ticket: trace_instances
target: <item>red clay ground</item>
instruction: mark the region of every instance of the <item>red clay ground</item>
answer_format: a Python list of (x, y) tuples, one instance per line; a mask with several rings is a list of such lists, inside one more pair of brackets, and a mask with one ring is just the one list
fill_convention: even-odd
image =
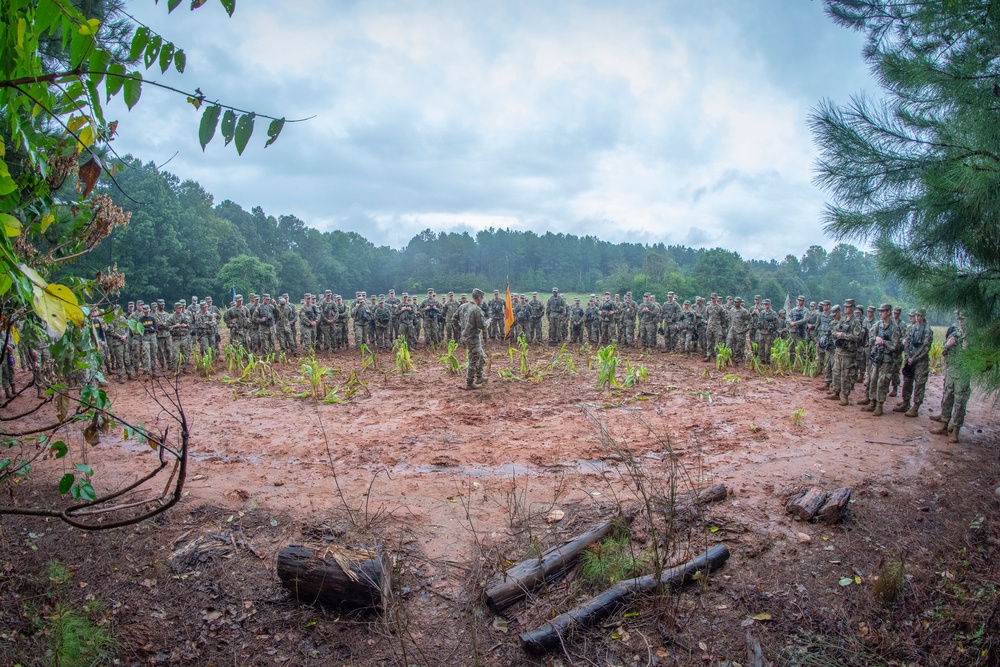
[[(660, 354), (631, 357), (649, 368), (649, 382), (615, 393), (595, 388), (597, 373), (578, 355), (575, 375), (548, 370), (540, 382), (498, 380), (495, 371), (509, 364), (504, 350), (484, 391), (469, 391), (430, 353), (416, 352), (414, 372), (401, 377), (387, 368), (361, 370), (355, 353), (320, 359), (340, 371), (328, 384), (341, 384), (353, 369), (369, 385), (346, 404), (322, 404), (269, 387), (270, 396), (250, 398), (253, 388), (194, 376), (182, 377), (180, 391), (191, 432), (192, 459), (184, 501), (159, 520), (121, 531), (88, 535), (51, 521), (3, 518), (4, 566), (0, 586), (0, 664), (44, 662), (48, 631), (30, 623), (32, 611), (52, 604), (44, 564), (54, 557), (76, 568), (65, 603), (83, 605), (90, 594), (108, 605), (102, 617), (119, 643), (120, 664), (489, 664), (746, 664), (749, 632), (776, 664), (996, 664), (1000, 614), (996, 560), (1000, 507), (997, 439), (989, 406), (974, 400), (960, 445), (928, 433), (927, 413), (938, 410), (941, 378), (934, 375), (920, 419), (890, 413), (881, 418), (824, 399), (817, 380), (796, 376), (765, 379), (745, 369), (727, 377), (698, 361)], [(678, 491), (723, 482), (731, 496), (698, 519), (675, 527), (671, 564), (714, 542), (726, 542), (733, 554), (725, 569), (707, 583), (664, 600), (642, 603), (545, 659), (522, 653), (516, 635), (582, 597), (578, 576), (499, 620), (479, 602), (485, 578), (500, 566), (585, 529), (620, 506), (638, 504), (637, 485), (663, 493), (672, 483)], [(358, 543), (379, 542), (397, 557), (396, 595), (391, 612), (379, 617), (344, 616), (295, 604), (279, 585), (274, 569), (277, 551), (289, 543), (320, 537)], [(848, 520), (834, 527), (795, 522), (783, 511), (787, 493), (805, 484), (856, 489)], [(147, 446), (120, 438), (120, 430), (86, 453), (100, 490), (124, 484), (154, 460)], [(171, 422), (138, 383), (111, 384), (107, 390), (118, 413), (157, 431)], [(880, 571), (901, 557), (906, 564), (904, 590), (885, 610), (872, 594)], [(13, 496), (21, 504), (44, 498), (64, 470), (55, 460), (37, 466), (31, 484)], [(210, 531), (230, 541), (192, 564), (171, 562), (173, 552)], [(305, 390), (295, 364), (278, 368), (291, 393)], [(643, 468), (637, 483), (615, 447), (629, 451)], [(649, 524), (637, 521), (633, 538), (650, 543)], [(534, 363), (552, 360), (550, 347), (531, 350)], [(566, 515), (551, 524), (543, 518), (554, 507)], [(76, 454), (83, 438), (64, 438)]]

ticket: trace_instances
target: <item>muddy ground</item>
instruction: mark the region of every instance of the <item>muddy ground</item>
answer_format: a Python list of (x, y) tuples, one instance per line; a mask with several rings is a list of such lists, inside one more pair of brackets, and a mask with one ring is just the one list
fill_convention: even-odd
[[(309, 390), (295, 363), (275, 366), (280, 383), (229, 383), (222, 362), (214, 377), (182, 376), (180, 394), (190, 430), (191, 459), (183, 500), (163, 516), (128, 528), (87, 534), (50, 519), (3, 517), (0, 586), (0, 664), (49, 664), (54, 631), (45, 619), (68, 607), (83, 609), (117, 641), (108, 660), (124, 665), (541, 665), (754, 664), (747, 650), (759, 641), (765, 659), (775, 664), (1000, 664), (1000, 541), (1000, 447), (990, 406), (974, 399), (959, 445), (927, 432), (940, 401), (942, 377), (932, 375), (926, 404), (916, 420), (893, 412), (881, 418), (825, 399), (818, 380), (796, 376), (766, 378), (744, 368), (724, 374), (695, 359), (626, 351), (621, 355), (648, 368), (648, 381), (624, 390), (599, 389), (585, 354), (574, 354), (575, 373), (547, 367), (555, 353), (547, 347), (530, 350), (535, 379), (501, 380), (495, 371), (511, 366), (505, 349), (495, 348), (491, 379), (483, 391), (466, 391), (429, 349), (414, 352), (415, 370), (400, 377), (387, 354), (366, 370), (355, 352), (322, 358), (344, 403), (326, 404), (293, 395)], [(732, 557), (720, 572), (669, 596), (641, 600), (542, 658), (523, 653), (517, 636), (596, 592), (577, 567), (566, 580), (497, 616), (482, 604), (483, 583), (498, 570), (571, 536), (623, 509), (638, 511), (631, 538), (645, 554), (656, 544), (666, 566), (680, 562), (718, 542), (728, 545)], [(393, 594), (385, 614), (366, 615), (301, 605), (281, 586), (274, 569), (279, 549), (300, 542), (375, 546), (391, 553), (395, 563)], [(85, 453), (99, 493), (124, 485), (155, 463), (155, 454), (137, 439), (123, 440), (121, 427)], [(836, 526), (796, 522), (783, 510), (789, 494), (805, 485), (855, 490), (847, 518)], [(55, 482), (84, 449), (78, 426), (64, 433), (70, 457), (37, 463), (30, 482), (18, 484), (4, 503), (52, 505)], [(164, 385), (112, 382), (107, 389), (118, 415), (158, 432), (173, 423), (153, 397)], [(662, 502), (646, 513), (643, 501), (722, 483), (729, 498), (669, 522)], [(70, 567), (71, 582), (52, 582), (47, 564), (54, 559)], [(366, 384), (348, 397), (351, 370)], [(899, 580), (886, 594), (887, 571)]]

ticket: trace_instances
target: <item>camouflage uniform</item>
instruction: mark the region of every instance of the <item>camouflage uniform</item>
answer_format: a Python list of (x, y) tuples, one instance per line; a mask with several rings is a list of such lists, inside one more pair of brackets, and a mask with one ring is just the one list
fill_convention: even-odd
[(580, 299), (576, 298), (573, 305), (570, 309), (569, 319), (571, 328), (571, 343), (583, 344), (583, 338), (584, 322), (586, 313), (580, 304)]
[(213, 313), (208, 310), (207, 305), (203, 302), (199, 311), (195, 316), (195, 329), (199, 355), (203, 358), (209, 354), (209, 352), (214, 350), (214, 344), (215, 318)]
[(384, 299), (380, 299), (373, 313), (374, 325), (374, 340), (376, 348), (387, 349), (391, 347), (391, 344), (389, 336), (391, 329), (392, 312), (388, 305), (385, 303)]
[(189, 372), (191, 358), (191, 338), (190, 333), (193, 328), (193, 319), (189, 312), (185, 310), (183, 301), (179, 301), (175, 305), (174, 313), (167, 318), (167, 325), (170, 331), (172, 348), (172, 358), (175, 372)]
[(315, 305), (319, 318), (316, 331), (317, 340), (315, 344), (320, 351), (330, 351), (338, 348), (338, 328), (337, 323), (339, 310), (331, 290), (326, 290), (320, 303)]
[(482, 343), (482, 338), (486, 331), (486, 326), (481, 307), (474, 301), (477, 297), (481, 299), (484, 294), (478, 289), (473, 291), (473, 301), (461, 305), (458, 315), (462, 331), (461, 336), (461, 343), (466, 346), (468, 353), (468, 364), (466, 372), (467, 388), (477, 388), (482, 386), (484, 379), (483, 375), (485, 367), (485, 354)]
[(968, 347), (964, 318), (959, 314), (956, 322), (947, 331), (942, 353), (945, 367), (945, 379), (940, 415), (932, 415), (931, 419), (940, 423), (931, 429), (932, 433), (940, 434), (949, 433), (951, 442), (958, 442), (960, 430), (964, 424), (967, 403), (971, 394), (970, 378), (958, 367), (956, 359), (959, 351)]
[(696, 314), (691, 309), (691, 304), (689, 300), (685, 300), (676, 321), (677, 331), (677, 336), (680, 342), (682, 352), (689, 357), (696, 344), (694, 337), (697, 333), (696, 324)]
[(408, 295), (404, 294), (400, 308), (399, 320), (400, 334), (404, 336), (408, 345), (412, 347), (416, 345), (418, 336), (416, 325), (419, 316), (418, 316), (415, 305), (410, 302)]
[(307, 294), (304, 305), (299, 309), (298, 316), (300, 339), (301, 346), (304, 354), (314, 354), (317, 348), (318, 327), (321, 319), (319, 310), (315, 304), (312, 295)]
[(143, 327), (143, 333), (141, 336), (141, 350), (140, 367), (142, 372), (146, 373), (153, 374), (155, 370), (156, 358), (156, 344), (157, 324), (155, 319), (150, 311), (149, 305), (144, 305), (142, 313), (137, 319), (138, 323)]
[(614, 333), (614, 305), (610, 298), (610, 294), (606, 292), (604, 301), (599, 306), (599, 318), (601, 331), (600, 340), (600, 345), (605, 346), (609, 345), (612, 341)]
[(115, 371), (119, 382), (124, 382), (124, 375), (128, 372), (129, 379), (133, 379), (132, 369), (127, 367), (125, 361), (125, 354), (129, 333), (128, 325), (124, 313), (118, 312), (109, 330), (108, 342), (111, 365)]
[(733, 363), (737, 365), (741, 364), (745, 361), (747, 339), (752, 319), (749, 311), (742, 307), (742, 300), (737, 296), (730, 318), (729, 330), (727, 336), (727, 346), (731, 349)]
[(625, 345), (631, 347), (636, 344), (636, 321), (639, 309), (638, 305), (632, 298), (631, 292), (625, 296), (622, 315), (623, 321), (622, 339), (624, 339)]
[[(886, 325), (881, 319), (876, 323), (873, 331), (875, 340), (872, 353), (873, 357), (868, 389), (869, 404), (862, 408), (878, 416), (883, 413), (883, 406), (888, 394), (894, 360), (893, 354), (901, 348), (902, 333), (900, 329), (890, 318)], [(888, 305), (884, 304), (880, 311), (888, 310)]]
[(725, 344), (726, 340), (725, 330), (725, 324), (726, 314), (724, 306), (718, 302), (718, 295), (713, 293), (711, 297), (712, 301), (706, 308), (706, 326), (705, 359), (707, 361), (715, 355), (717, 344)]
[(775, 311), (771, 309), (771, 303), (769, 299), (763, 301), (763, 306), (758, 314), (757, 321), (758, 347), (758, 357), (765, 364), (770, 363), (771, 357), (771, 351), (773, 343), (778, 334), (779, 317)]
[(558, 289), (553, 288), (552, 295), (547, 301), (545, 307), (545, 313), (548, 319), (549, 329), (549, 345), (552, 346), (560, 344), (564, 338), (563, 330), (565, 326), (565, 319), (567, 315), (568, 307), (563, 297), (559, 295)]
[(359, 350), (367, 339), (367, 333), (372, 321), (372, 314), (367, 303), (363, 297), (359, 297), (355, 303), (351, 310), (351, 318), (353, 322), (354, 336), (354, 347)]
[(639, 321), (639, 344), (645, 350), (657, 349), (657, 325), (660, 320), (660, 314), (659, 310), (651, 300), (650, 296), (647, 292), (638, 313)]
[[(343, 303), (343, 297), (337, 293), (334, 297), (337, 314), (335, 320), (335, 325), (333, 337), (333, 343), (336, 349), (350, 349), (349, 339), (350, 319), (347, 305)], [(323, 318), (327, 317), (325, 309)]]
[(249, 325), (249, 317), (247, 308), (243, 304), (242, 295), (237, 295), (234, 305), (227, 309), (223, 315), (223, 319), (229, 331), (230, 344), (235, 347), (240, 346), (249, 351), (250, 345), (247, 334), (247, 330)]
[(542, 319), (545, 313), (545, 305), (538, 299), (537, 292), (534, 292), (531, 300), (529, 304), (531, 310), (530, 327), (530, 332), (528, 339), (528, 343), (541, 343), (542, 339)]
[(665, 343), (665, 352), (673, 352), (677, 345), (678, 340), (677, 329), (677, 321), (680, 315), (681, 307), (677, 302), (673, 292), (669, 292), (667, 301), (661, 308)]
[(505, 305), (505, 300), (500, 297), (499, 291), (495, 291), (493, 299), (489, 302), (488, 307), (490, 322), (488, 329), (489, 340), (495, 340), (503, 337), (503, 324)]
[(293, 356), (298, 356), (297, 345), (292, 326), (292, 324), (295, 319), (295, 308), (282, 297), (278, 301), (276, 309), (276, 323), (277, 339), (282, 351)]
[[(857, 348), (863, 335), (861, 321), (854, 315), (853, 310), (850, 314), (839, 319), (831, 330), (830, 334), (834, 342), (834, 353), (832, 387), (830, 397), (834, 399), (839, 398), (841, 405), (848, 405), (850, 394), (857, 379)], [(853, 300), (847, 300), (848, 307), (853, 309)]]
[[(903, 359), (903, 351), (902, 347), (894, 354), (893, 367), (890, 376), (890, 391), (889, 396), (893, 397), (897, 396), (901, 381), (901, 371)], [(900, 320), (901, 308), (896, 307), (893, 312), (893, 320), (901, 332), (901, 337), (906, 338), (909, 327), (909, 324)]]
[(927, 324), (922, 311), (918, 311), (917, 316), (917, 322), (910, 327), (903, 342), (906, 355), (903, 373), (902, 392), (902, 402), (892, 410), (899, 412), (904, 412), (909, 418), (918, 416), (920, 407), (924, 400), (926, 384), (929, 376), (929, 354), (933, 341), (933, 331)]
[(165, 305), (162, 299), (159, 299), (155, 310), (152, 314), (157, 323), (156, 346), (157, 359), (161, 372), (168, 372), (172, 367), (170, 356), (171, 352), (170, 337), (169, 331), (166, 326), (166, 322), (169, 316), (165, 309)]
[[(442, 313), (445, 329), (445, 340), (457, 342), (460, 337), (460, 332), (457, 315), (460, 303), (454, 299), (454, 292), (449, 292), (446, 300), (443, 305)], [(515, 305), (515, 313), (518, 309)]]
[(585, 326), (587, 334), (587, 342), (592, 345), (598, 345), (600, 340), (600, 315), (593, 295), (588, 301), (587, 307), (585, 310)]
[(697, 338), (703, 356), (707, 351), (707, 306), (703, 297), (697, 296), (692, 309), (696, 315)]
[(797, 300), (797, 304), (788, 314), (788, 323), (791, 333), (791, 357), (794, 358), (799, 343), (805, 344), (809, 342), (809, 337), (807, 331), (807, 326), (809, 323), (809, 312), (804, 303), (804, 296), (799, 296)]
[(828, 309), (829, 305), (824, 301), (823, 311), (819, 314), (817, 327), (816, 331), (818, 336), (817, 341), (818, 355), (821, 371), (823, 375), (826, 388), (829, 389), (832, 384), (833, 341), (830, 332), (832, 325), (833, 318)]

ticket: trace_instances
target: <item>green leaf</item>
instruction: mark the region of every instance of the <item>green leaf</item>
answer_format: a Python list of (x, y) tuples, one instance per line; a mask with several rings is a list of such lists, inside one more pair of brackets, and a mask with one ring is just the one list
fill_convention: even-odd
[(269, 125), (267, 132), (269, 138), (265, 144), (265, 148), (275, 142), (282, 129), (285, 122), (285, 118), (281, 118), (272, 121)]
[(81, 494), (84, 499), (88, 501), (92, 502), (96, 500), (96, 492), (94, 488), (91, 484), (84, 482), (81, 486)]
[(143, 57), (144, 63), (147, 69), (155, 62), (160, 51), (162, 43), (162, 38), (158, 35), (153, 35), (150, 39), (146, 46)]
[(132, 41), (129, 53), (129, 61), (133, 62), (137, 60), (144, 51), (148, 42), (150, 34), (149, 28), (142, 26), (136, 30), (135, 34)]
[(173, 61), (173, 56), (175, 48), (173, 44), (168, 41), (161, 49), (159, 55), (159, 62), (161, 73), (165, 73)]
[(13, 281), (9, 274), (3, 273), (5, 274), (0, 275), (0, 295), (6, 294), (12, 285)]
[(79, 484), (75, 484), (70, 488), (71, 497), (75, 500), (79, 499), (81, 493)]
[[(65, 456), (68, 452), (68, 448), (64, 441), (57, 441), (50, 444), (49, 448), (57, 459)], [(61, 491), (61, 493), (65, 493), (65, 491)]]
[(217, 105), (213, 105), (204, 110), (201, 121), (199, 131), (199, 138), (203, 151), (214, 135), (221, 112), (221, 107)]
[(221, 3), (230, 17), (234, 14), (235, 8), (236, 0), (221, 0)]
[(114, 62), (108, 67), (106, 80), (105, 80), (107, 100), (109, 100), (120, 91), (125, 81), (125, 66)]
[(84, 60), (89, 54), (94, 42), (93, 36), (89, 34), (82, 34), (79, 32), (75, 32), (72, 37), (70, 53), (71, 53), (71, 67), (75, 69), (82, 64)]
[(181, 0), (168, 0), (167, 6), (168, 8), (168, 13), (172, 12), (180, 4)]
[(186, 63), (186, 57), (183, 50), (177, 50), (174, 55), (174, 65), (177, 72), (183, 73)]
[(84, 474), (88, 476), (93, 475), (93, 470), (89, 465), (82, 463), (78, 463), (75, 467), (76, 471)]
[(850, 577), (844, 577), (839, 580), (839, 585), (842, 586), (848, 586), (852, 584), (854, 580)]
[(103, 79), (109, 63), (111, 59), (111, 54), (107, 51), (103, 49), (95, 49), (90, 56), (89, 65), (90, 72), (89, 77), (90, 83), (95, 86), (99, 84)]
[(75, 479), (75, 475), (71, 473), (67, 473), (61, 477), (59, 484), (59, 494), (65, 494), (69, 492), (74, 483)]
[(11, 463), (11, 459), (7, 458), (3, 458), (5, 459), (0, 460), (0, 472), (1, 472), (7, 468), (10, 464)]
[(240, 117), (235, 132), (235, 144), (238, 152), (241, 156), (254, 130), (254, 125), (255, 113), (251, 112)]
[(17, 190), (17, 185), (13, 178), (9, 175), (9, 169), (7, 165), (4, 161), (0, 160), (0, 196), (4, 196)]
[(127, 107), (131, 110), (137, 103), (141, 94), (141, 90), (142, 78), (140, 72), (132, 72), (129, 76), (125, 78), (123, 86), (124, 88), (124, 97)]
[(20, 235), (22, 228), (21, 222), (15, 217), (7, 213), (0, 213), (0, 226), (3, 230), (5, 236), (11, 237), (15, 237)]
[(231, 109), (227, 109), (223, 115), (221, 127), (221, 133), (225, 140), (225, 145), (227, 145), (233, 140), (236, 124), (236, 115)]

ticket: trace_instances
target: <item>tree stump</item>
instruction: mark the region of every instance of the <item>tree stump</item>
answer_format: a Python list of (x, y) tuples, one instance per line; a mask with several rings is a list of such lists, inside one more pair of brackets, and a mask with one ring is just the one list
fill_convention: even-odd
[(364, 549), (349, 549), (333, 546), (322, 546), (290, 545), (280, 550), (277, 561), (277, 573), (282, 583), (296, 600), (304, 604), (320, 603), (331, 608), (349, 610), (381, 608), (391, 585), (392, 562), (388, 554)]
[(807, 488), (794, 497), (786, 506), (786, 511), (802, 521), (810, 522), (825, 503), (828, 495), (822, 488), (813, 486)]
[(831, 492), (823, 505), (816, 515), (818, 519), (824, 523), (831, 525), (839, 522), (843, 517), (851, 497), (851, 488), (842, 487)]
[(552, 548), (538, 556), (523, 561), (491, 578), (487, 583), (486, 594), (486, 602), (494, 612), (498, 612), (525, 598), (528, 594), (569, 570), (583, 551), (594, 542), (601, 540), (609, 534), (618, 517), (604, 521), (591, 530), (576, 537), (561, 545)]
[(708, 573), (723, 566), (731, 554), (725, 545), (719, 544), (684, 564), (663, 571), (659, 577), (649, 575), (621, 581), (579, 606), (554, 618), (538, 628), (521, 634), (520, 639), (525, 651), (538, 655), (561, 646), (575, 630), (596, 625), (623, 607), (634, 595), (653, 592), (658, 584), (668, 588), (677, 588), (693, 580), (696, 573)]

